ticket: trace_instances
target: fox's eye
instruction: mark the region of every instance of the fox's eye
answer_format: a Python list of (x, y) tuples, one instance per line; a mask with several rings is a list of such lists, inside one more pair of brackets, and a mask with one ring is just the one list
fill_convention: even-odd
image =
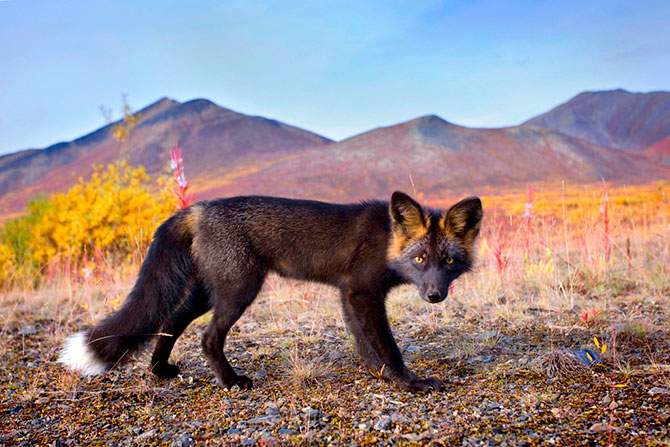
[(454, 261), (454, 259), (450, 257), (446, 257), (448, 258), (445, 258), (445, 262), (448, 264), (452, 264)]
[(423, 263), (424, 261), (424, 257), (422, 256), (418, 256), (414, 258), (414, 261), (419, 264)]

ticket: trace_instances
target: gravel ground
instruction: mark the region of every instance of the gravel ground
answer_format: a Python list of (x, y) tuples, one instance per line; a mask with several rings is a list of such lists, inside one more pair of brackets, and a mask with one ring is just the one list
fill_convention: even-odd
[[(351, 342), (335, 314), (314, 326), (307, 318), (283, 329), (275, 324), (277, 315), (253, 314), (244, 317), (232, 331), (227, 347), (230, 361), (253, 379), (254, 387), (249, 391), (223, 390), (216, 385), (200, 349), (200, 337), (206, 321), (201, 320), (192, 325), (179, 342), (175, 357), (183, 370), (179, 379), (161, 381), (147, 373), (148, 351), (102, 377), (86, 380), (68, 372), (55, 362), (58, 346), (65, 334), (80, 328), (78, 322), (22, 315), (4, 324), (0, 385), (0, 445), (184, 445), (416, 445), (507, 446), (542, 445), (670, 445), (670, 336), (667, 301), (661, 304), (640, 298), (611, 300), (595, 322), (581, 322), (578, 309), (555, 311), (518, 303), (525, 320), (521, 322), (460, 308), (456, 301), (436, 317), (423, 307), (408, 310), (391, 319), (408, 366), (421, 376), (436, 375), (448, 384), (445, 392), (421, 395), (401, 391), (360, 367)], [(601, 364), (589, 369), (572, 364), (562, 350), (594, 348), (593, 336), (610, 345)]]

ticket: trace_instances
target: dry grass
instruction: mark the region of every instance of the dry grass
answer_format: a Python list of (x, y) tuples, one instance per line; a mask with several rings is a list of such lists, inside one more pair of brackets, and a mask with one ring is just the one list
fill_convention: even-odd
[(558, 377), (570, 377), (586, 373), (589, 369), (571, 353), (564, 349), (554, 349), (544, 353), (534, 360), (531, 365), (535, 370), (544, 374), (549, 378)]

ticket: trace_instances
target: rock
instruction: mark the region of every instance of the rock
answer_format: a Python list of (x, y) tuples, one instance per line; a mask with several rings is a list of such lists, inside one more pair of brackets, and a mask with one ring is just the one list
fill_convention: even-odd
[(151, 429), (142, 433), (134, 439), (138, 441), (143, 440), (147, 440), (155, 437), (157, 432), (155, 429)]
[(410, 421), (411, 420), (402, 414), (397, 412), (393, 412), (395, 413), (391, 413), (390, 417), (392, 421), (392, 422), (401, 423), (409, 423)]
[(192, 446), (196, 443), (195, 442), (192, 436), (188, 433), (183, 433), (180, 437), (174, 440), (171, 445), (173, 447), (188, 447)]
[(241, 445), (253, 445), (257, 443), (257, 441), (253, 439), (249, 438), (245, 438), (241, 441)]
[(608, 432), (610, 429), (610, 425), (607, 423), (594, 423), (590, 428), (589, 430), (596, 433), (601, 433)]
[(382, 416), (374, 425), (374, 429), (380, 431), (385, 431), (390, 429), (392, 424), (392, 418), (389, 416)]
[[(402, 434), (401, 437), (406, 439), (410, 441), (411, 442), (418, 442), (422, 440), (426, 437), (428, 436), (428, 435), (424, 433), (420, 434), (412, 433), (408, 433), (406, 434)], [(466, 440), (463, 441), (466, 442)]]
[(340, 351), (336, 350), (333, 350), (328, 353), (328, 359), (332, 361), (340, 359), (344, 356), (343, 355)]
[(648, 393), (652, 395), (661, 394), (665, 395), (670, 394), (670, 390), (665, 388), (659, 387), (651, 387), (653, 388), (649, 389)]
[(260, 370), (256, 372), (255, 372), (253, 376), (253, 378), (258, 380), (261, 379), (265, 378), (267, 375), (267, 371), (265, 370)]
[(267, 447), (275, 447), (279, 445), (279, 440), (276, 438), (271, 436), (261, 439), (260, 444), (261, 445)]
[(484, 332), (474, 335), (474, 338), (480, 341), (484, 341), (495, 338), (498, 334), (498, 332), (494, 330)]
[(279, 414), (279, 408), (277, 404), (273, 402), (267, 402), (265, 406), (265, 413), (268, 415), (275, 415)]
[(261, 424), (268, 424), (272, 425), (276, 423), (278, 419), (274, 416), (270, 415), (268, 416), (261, 416), (250, 419), (245, 422), (248, 424), (254, 425)]
[(280, 430), (279, 428), (278, 434), (282, 436), (288, 436), (293, 434), (293, 430), (286, 428), (281, 428)]
[(35, 334), (39, 331), (37, 329), (33, 328), (29, 328), (27, 329), (21, 330), (19, 333), (19, 335), (30, 335)]
[(227, 430), (227, 434), (230, 435), (238, 435), (242, 433), (242, 432), (240, 429), (232, 427)]
[(321, 415), (321, 411), (310, 407), (306, 407), (301, 410), (304, 412), (308, 419), (315, 419), (313, 420), (319, 419)]

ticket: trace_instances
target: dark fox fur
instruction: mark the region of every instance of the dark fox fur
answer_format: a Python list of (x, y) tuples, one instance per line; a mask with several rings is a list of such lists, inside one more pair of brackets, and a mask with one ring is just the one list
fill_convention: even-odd
[(444, 384), (436, 378), (421, 379), (405, 367), (387, 320), (385, 298), (389, 290), (403, 283), (415, 283), (423, 300), (433, 303), (445, 300), (451, 281), (471, 268), (473, 247), (483, 214), (480, 200), (476, 197), (463, 200), (446, 211), (424, 208), (404, 193), (395, 192), (390, 203), (376, 201), (344, 205), (302, 200), (252, 196), (204, 201), (179, 212), (159, 227), (141, 268), (137, 282), (120, 310), (87, 331), (69, 338), (59, 360), (88, 374), (100, 373), (124, 360), (146, 340), (158, 332), (172, 336), (159, 336), (152, 359), (152, 371), (162, 377), (175, 377), (180, 369), (167, 361), (176, 340), (194, 319), (213, 308), (213, 317), (202, 339), (203, 349), (222, 387), (251, 387), (250, 379), (235, 372), (225, 357), (223, 349), (228, 331), (256, 297), (268, 272), (273, 271), (283, 276), (326, 283), (339, 288), (347, 328), (355, 338), (358, 351), (366, 366), (406, 389), (423, 391), (443, 388)]

